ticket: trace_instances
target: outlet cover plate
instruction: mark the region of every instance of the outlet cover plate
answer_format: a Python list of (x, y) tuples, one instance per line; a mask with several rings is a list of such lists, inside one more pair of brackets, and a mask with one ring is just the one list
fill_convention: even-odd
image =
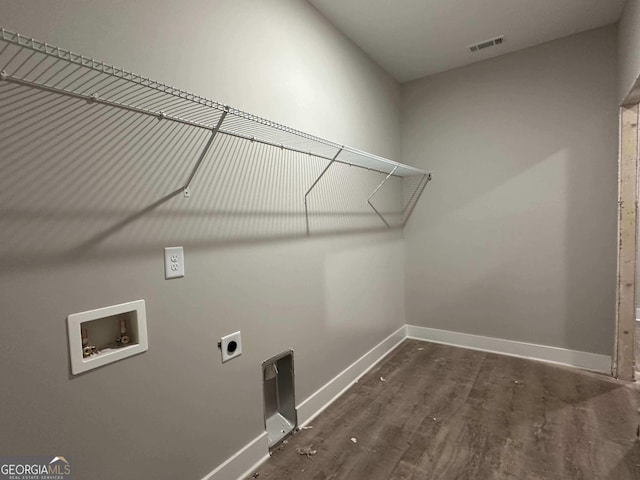
[(242, 351), (241, 332), (240, 331), (227, 335), (221, 338), (221, 342), (222, 362), (224, 363), (228, 361), (241, 355)]
[(165, 271), (165, 279), (180, 278), (185, 276), (184, 255), (183, 247), (168, 247), (164, 249)]

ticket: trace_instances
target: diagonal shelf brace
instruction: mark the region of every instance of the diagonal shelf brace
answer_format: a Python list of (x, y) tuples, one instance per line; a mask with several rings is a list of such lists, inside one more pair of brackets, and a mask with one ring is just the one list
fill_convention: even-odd
[(316, 186), (320, 180), (325, 174), (332, 165), (337, 159), (340, 154), (343, 150), (344, 147), (340, 147), (336, 154), (334, 156), (329, 163), (323, 170), (308, 190), (304, 196), (305, 215), (306, 225), (306, 233), (309, 237), (310, 233), (307, 197)]
[(371, 200), (378, 191), (395, 172), (399, 166), (397, 164), (390, 173), (383, 180), (375, 189), (370, 195), (367, 200), (367, 202), (369, 205), (381, 219), (385, 224), (387, 228), (391, 228), (389, 224), (371, 202)]
[(414, 192), (414, 198), (411, 205), (408, 206), (409, 209), (406, 215), (402, 224), (403, 228), (405, 227), (412, 213), (427, 185), (432, 179), (432, 173), (428, 172), (423, 175), (418, 186)]
[(203, 149), (196, 163), (182, 189), (185, 197), (190, 197), (190, 192), (189, 188), (194, 178), (203, 162), (205, 157), (209, 151), (217, 134), (219, 131), (225, 118), (228, 113), (228, 108), (225, 108), (216, 125), (212, 130), (209, 139), (207, 143)]

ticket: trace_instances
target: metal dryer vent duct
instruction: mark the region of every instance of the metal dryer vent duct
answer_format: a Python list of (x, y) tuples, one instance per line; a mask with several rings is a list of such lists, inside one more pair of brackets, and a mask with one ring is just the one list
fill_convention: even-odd
[(480, 50), (498, 45), (502, 44), (504, 41), (504, 35), (500, 35), (500, 36), (487, 40), (481, 42), (467, 47), (472, 52), (476, 52)]

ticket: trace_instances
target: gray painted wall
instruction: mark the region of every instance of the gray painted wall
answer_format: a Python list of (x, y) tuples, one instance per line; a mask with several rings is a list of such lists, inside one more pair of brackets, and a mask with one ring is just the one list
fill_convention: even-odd
[(402, 100), (403, 161), (433, 170), (434, 176), (405, 231), (406, 245), (406, 307), (409, 324), (606, 354), (613, 350), (616, 262), (617, 141), (616, 28), (612, 25), (403, 85)]
[[(636, 0), (627, 0), (619, 21), (618, 36), (618, 98), (621, 103), (627, 98), (640, 74), (640, 1)], [(635, 102), (639, 99), (636, 92)]]
[[(263, 431), (260, 362), (286, 349), (294, 348), (298, 404), (404, 322), (404, 244), (399, 232), (377, 231), (380, 221), (357, 207), (381, 177), (337, 167), (319, 188), (315, 201), (313, 223), (322, 234), (305, 239), (301, 195), (323, 164), (230, 140), (220, 143), (206, 161), (189, 200), (179, 197), (108, 235), (109, 229), (163, 196), (183, 181), (191, 163), (173, 149), (175, 132), (143, 123), (122, 132), (112, 132), (101, 110), (43, 95), (23, 96), (4, 86), (0, 92), (0, 106), (18, 98), (18, 110), (54, 106), (48, 117), (21, 115), (7, 108), (1, 111), (0, 158), (0, 303), (2, 307), (0, 417), (2, 455), (64, 455), (73, 457), (75, 477), (101, 479), (199, 479)], [(300, 129), (385, 156), (399, 156), (399, 86), (304, 2), (244, 0), (66, 2), (1, 0), (3, 26)], [(70, 377), (65, 324), (68, 314), (142, 298), (147, 301), (149, 352), (75, 377)], [(186, 278), (164, 281), (162, 246), (185, 246)], [(241, 329), (245, 354), (223, 366), (216, 345), (218, 337)], [(382, 205), (400, 196), (399, 184), (381, 198)], [(144, 137), (145, 149), (131, 138)]]

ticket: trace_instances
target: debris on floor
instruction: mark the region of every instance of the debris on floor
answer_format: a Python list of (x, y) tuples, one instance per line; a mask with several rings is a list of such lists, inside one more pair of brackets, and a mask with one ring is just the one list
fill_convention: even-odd
[(252, 479), (253, 477), (254, 479), (259, 477), (259, 473), (257, 472), (256, 472), (252, 475)]
[(381, 376), (380, 379), (381, 382), (386, 382), (386, 379), (385, 378)]
[(423, 349), (425, 348), (421, 347), (417, 349), (419, 350), (417, 351), (420, 351), (425, 350)]
[(303, 430), (311, 429), (314, 427), (309, 425), (308, 426), (304, 426), (299, 429)]
[[(274, 449), (278, 451), (279, 451), (284, 449), (288, 443), (288, 440), (284, 440)], [(270, 452), (270, 456), (272, 454), (271, 450)]]
[(296, 448), (296, 453), (300, 455), (304, 455), (308, 457), (309, 458), (317, 453), (317, 450), (313, 450), (312, 447), (314, 445), (308, 445), (308, 446)]
[(357, 444), (357, 438), (353, 437), (352, 436), (350, 440), (355, 444), (356, 442)]
[(537, 442), (540, 440), (544, 433), (544, 423), (542, 424), (535, 423), (533, 426), (534, 428), (534, 436)]

